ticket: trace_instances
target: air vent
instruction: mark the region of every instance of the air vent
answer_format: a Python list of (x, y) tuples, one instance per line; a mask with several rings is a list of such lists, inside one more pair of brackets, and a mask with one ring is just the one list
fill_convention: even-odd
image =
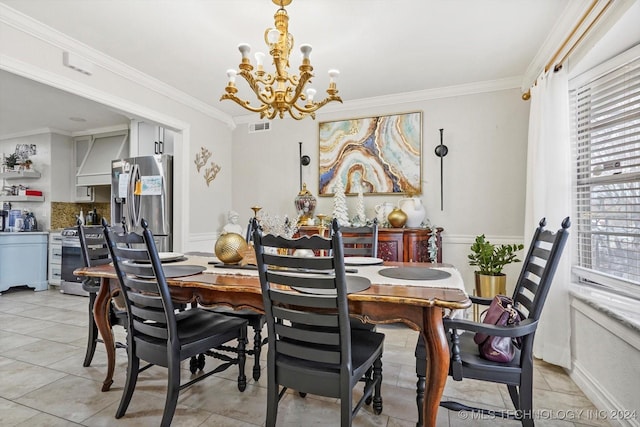
[(263, 122), (253, 123), (249, 125), (249, 133), (263, 132), (271, 130), (270, 129), (270, 121), (265, 121), (267, 122)]

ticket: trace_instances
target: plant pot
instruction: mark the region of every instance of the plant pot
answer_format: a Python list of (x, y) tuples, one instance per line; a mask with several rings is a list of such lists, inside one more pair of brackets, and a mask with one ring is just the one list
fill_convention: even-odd
[(491, 298), (497, 294), (506, 295), (506, 275), (503, 274), (495, 276), (491, 275), (486, 275), (475, 272), (475, 290), (477, 296), (485, 298)]
[[(498, 276), (480, 274), (479, 272), (475, 272), (475, 295), (484, 298), (493, 298), (496, 294), (505, 295), (506, 293), (506, 274), (496, 275)], [(479, 322), (480, 320), (479, 307), (475, 303), (473, 311), (474, 321)]]

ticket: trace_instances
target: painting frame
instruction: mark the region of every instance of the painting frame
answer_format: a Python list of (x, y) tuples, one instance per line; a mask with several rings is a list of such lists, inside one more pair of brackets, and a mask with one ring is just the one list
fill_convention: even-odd
[(326, 121), (320, 122), (318, 128), (319, 154), (318, 158), (319, 178), (318, 193), (320, 197), (334, 195), (334, 188), (338, 181), (342, 182), (345, 194), (354, 195), (361, 191), (365, 195), (417, 195), (422, 193), (422, 167), (423, 111), (411, 111), (402, 113)]

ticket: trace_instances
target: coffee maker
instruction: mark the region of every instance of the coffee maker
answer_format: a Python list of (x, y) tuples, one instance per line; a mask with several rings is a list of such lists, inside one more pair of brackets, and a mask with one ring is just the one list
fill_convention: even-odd
[(8, 228), (8, 215), (9, 211), (5, 210), (0, 210), (0, 232), (9, 231)]
[(0, 232), (9, 231), (10, 231), (8, 227), (9, 227), (8, 221), (9, 211), (11, 208), (11, 204), (8, 202), (3, 202), (2, 207), (0, 211)]

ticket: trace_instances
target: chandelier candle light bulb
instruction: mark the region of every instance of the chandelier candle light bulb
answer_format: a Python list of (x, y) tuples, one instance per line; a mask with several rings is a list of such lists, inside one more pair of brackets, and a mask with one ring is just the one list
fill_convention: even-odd
[[(334, 101), (343, 102), (338, 95), (336, 80), (339, 74), (338, 70), (329, 70), (330, 81), (327, 91), (328, 96), (324, 100), (318, 101), (314, 99), (316, 92), (313, 88), (304, 89), (306, 85), (313, 77), (313, 69), (309, 58), (313, 47), (308, 44), (301, 44), (300, 49), (302, 56), (302, 62), (299, 68), (299, 74), (288, 74), (289, 56), (293, 47), (294, 41), (293, 35), (288, 32), (288, 15), (284, 7), (289, 5), (293, 0), (271, 0), (279, 7), (274, 16), (275, 28), (267, 29), (265, 33), (265, 41), (269, 48), (269, 52), (273, 59), (274, 73), (265, 72), (263, 66), (265, 54), (259, 52), (255, 54), (257, 67), (255, 71), (250, 59), (251, 46), (245, 43), (237, 45), (242, 57), (238, 73), (232, 76), (227, 72), (229, 79), (225, 91), (220, 100), (230, 99), (249, 111), (260, 113), (260, 118), (272, 119), (277, 116), (281, 118), (287, 113), (294, 119), (299, 120), (309, 116), (315, 119), (315, 111), (330, 102)], [(238, 90), (235, 85), (235, 79), (236, 75), (240, 76), (246, 81), (258, 100), (258, 106), (253, 106), (250, 101), (242, 100), (237, 96)]]

